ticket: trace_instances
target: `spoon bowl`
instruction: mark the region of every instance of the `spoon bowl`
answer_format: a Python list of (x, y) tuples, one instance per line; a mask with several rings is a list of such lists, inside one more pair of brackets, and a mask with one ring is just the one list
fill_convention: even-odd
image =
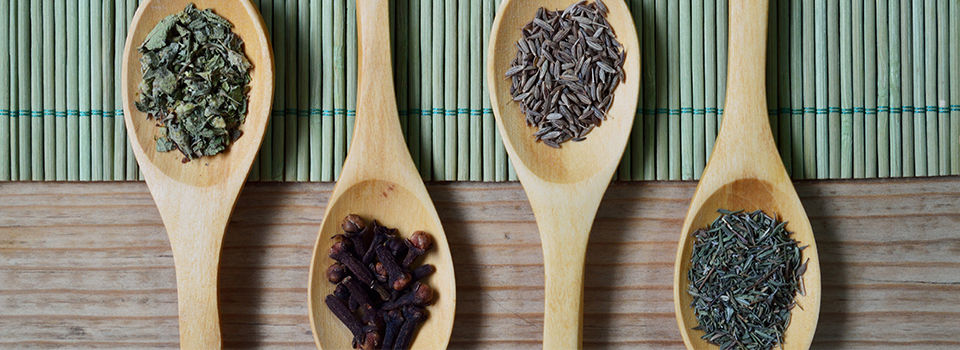
[(499, 132), (503, 137), (505, 148), (528, 197), (538, 224), (543, 251), (545, 274), (545, 297), (543, 349), (569, 349), (582, 347), (582, 317), (584, 264), (589, 233), (602, 197), (622, 156), (630, 134), (636, 112), (640, 81), (640, 51), (635, 25), (626, 4), (621, 0), (604, 1), (608, 9), (607, 20), (625, 51), (624, 79), (614, 92), (611, 106), (607, 113), (607, 120), (592, 130), (583, 142), (566, 142), (558, 150), (536, 142), (533, 136), (535, 128), (527, 126), (519, 104), (513, 101), (510, 91), (511, 83), (505, 76), (517, 51), (516, 43), (521, 37), (521, 28), (534, 19), (537, 9), (542, 7), (550, 10), (563, 9), (577, 1), (571, 0), (506, 0), (501, 6), (494, 21), (488, 50), (487, 75), (490, 96)]
[[(122, 61), (122, 94), (127, 134), (144, 178), (157, 205), (171, 244), (176, 270), (178, 296), (180, 344), (184, 349), (220, 349), (222, 345), (219, 322), (217, 283), (222, 240), (229, 218), (262, 140), (268, 119), (274, 88), (272, 51), (263, 22), (255, 6), (248, 0), (225, 2), (217, 0), (147, 0), (141, 4), (134, 16), (128, 34)], [(155, 147), (156, 123), (135, 107), (142, 75), (139, 62), (141, 56), (137, 49), (157, 23), (166, 16), (182, 11), (189, 3), (194, 3), (198, 9), (210, 9), (233, 24), (233, 30), (244, 41), (244, 53), (252, 64), (248, 106), (245, 121), (239, 128), (244, 133), (222, 153), (182, 163), (180, 152), (158, 152)]]
[(345, 216), (355, 214), (369, 221), (375, 219), (385, 226), (398, 229), (400, 235), (407, 238), (418, 229), (432, 234), (435, 247), (423, 256), (423, 264), (433, 264), (437, 270), (425, 282), (436, 291), (434, 304), (426, 307), (429, 316), (417, 333), (411, 346), (415, 349), (442, 349), (447, 347), (452, 329), (455, 311), (456, 291), (452, 258), (443, 228), (433, 204), (407, 150), (400, 126), (393, 85), (390, 54), (389, 7), (386, 0), (361, 0), (357, 2), (358, 54), (358, 76), (357, 114), (353, 140), (341, 174), (329, 201), (313, 253), (308, 290), (310, 322), (316, 344), (320, 349), (351, 349), (352, 334), (327, 307), (324, 300), (336, 287), (326, 279), (325, 270), (335, 261), (327, 256), (333, 236), (342, 232), (340, 225)]
[(716, 145), (691, 202), (683, 227), (675, 264), (674, 283), (675, 314), (682, 337), (688, 349), (713, 349), (717, 347), (700, 338), (704, 332), (691, 330), (698, 325), (691, 303), (693, 298), (688, 294), (689, 282), (687, 277), (695, 239), (692, 235), (697, 229), (709, 226), (718, 215), (717, 209), (754, 211), (759, 209), (779, 220), (787, 222), (786, 229), (803, 249), (801, 261), (809, 261), (802, 279), (804, 294), (798, 294), (794, 299), (798, 306), (793, 309), (783, 340), (783, 349), (807, 349), (811, 344), (818, 319), (821, 295), (819, 259), (811, 225), (792, 183), (784, 168), (772, 136), (766, 107), (764, 72), (768, 0), (730, 0), (730, 12), (729, 66), (724, 120)]

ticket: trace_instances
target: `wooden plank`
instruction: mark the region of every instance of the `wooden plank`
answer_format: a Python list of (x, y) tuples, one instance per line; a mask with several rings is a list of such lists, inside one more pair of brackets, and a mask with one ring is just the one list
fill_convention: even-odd
[[(0, 348), (156, 349), (177, 347), (176, 294), (172, 256), (160, 218), (143, 183), (0, 183), (0, 322)], [(960, 324), (942, 321), (960, 318), (960, 239), (955, 232), (960, 223), (960, 177), (925, 179), (801, 182), (796, 183), (817, 237), (822, 259), (824, 291), (821, 317), (814, 349), (936, 349), (960, 347)], [(458, 279), (458, 311), (451, 348), (490, 349), (538, 349), (542, 335), (543, 268), (536, 225), (521, 187), (514, 183), (448, 183), (428, 187), (448, 233)], [(595, 222), (588, 252), (584, 313), (584, 345), (588, 348), (629, 349), (681, 349), (673, 315), (671, 279), (678, 232), (694, 183), (655, 183), (614, 183), (605, 197)], [(225, 237), (220, 284), (224, 338), (230, 348), (313, 349), (305, 305), (308, 267), (318, 224), (332, 187), (328, 184), (273, 184), (251, 184), (244, 190)]]

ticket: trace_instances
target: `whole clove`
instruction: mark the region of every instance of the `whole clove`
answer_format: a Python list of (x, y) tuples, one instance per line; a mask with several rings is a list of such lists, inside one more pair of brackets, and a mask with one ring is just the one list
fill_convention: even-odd
[(433, 247), (433, 238), (426, 232), (416, 231), (407, 239), (401, 238), (397, 230), (383, 226), (374, 220), (368, 222), (356, 215), (347, 215), (341, 224), (342, 233), (335, 236), (328, 255), (336, 261), (326, 271), (326, 278), (337, 287), (332, 294), (327, 296), (326, 302), (329, 308), (351, 332), (353, 347), (359, 349), (407, 349), (417, 331), (429, 313), (423, 307), (431, 304), (436, 296), (434, 290), (421, 281), (435, 272), (437, 268), (432, 265), (410, 266)]
[(432, 289), (428, 285), (416, 282), (410, 292), (392, 301), (388, 302), (383, 305), (383, 309), (387, 310), (391, 310), (410, 305), (425, 306), (429, 304), (433, 301), (434, 293)]
[(435, 266), (428, 264), (424, 264), (414, 269), (411, 273), (413, 281), (419, 281), (433, 274), (436, 270)]
[(347, 275), (346, 269), (343, 264), (338, 263), (334, 263), (327, 269), (326, 274), (328, 280), (332, 283), (337, 283), (344, 279)]
[(404, 321), (401, 310), (390, 310), (384, 316), (386, 324), (386, 328), (382, 342), (382, 349), (388, 349), (392, 348), (402, 325)]
[(413, 334), (416, 330), (423, 322), (427, 316), (427, 311), (422, 308), (413, 306), (404, 307), (403, 314), (405, 320), (398, 333), (393, 349), (407, 349), (412, 341)]
[(425, 232), (421, 231), (416, 231), (407, 242), (407, 252), (405, 258), (404, 258), (401, 266), (408, 267), (419, 257), (426, 253), (432, 246), (433, 240), (431, 236)]
[(394, 259), (395, 259), (394, 255), (390, 252), (386, 246), (383, 246), (378, 248), (377, 254), (381, 264), (385, 267), (389, 277), (388, 286), (395, 290), (403, 290), (411, 280), (411, 275), (402, 268)]

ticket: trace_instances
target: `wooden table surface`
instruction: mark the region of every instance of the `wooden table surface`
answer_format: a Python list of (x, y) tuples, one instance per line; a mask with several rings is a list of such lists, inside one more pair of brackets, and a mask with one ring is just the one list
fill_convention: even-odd
[[(0, 348), (176, 348), (178, 339), (175, 279), (170, 249), (157, 211), (143, 183), (0, 183)], [(824, 295), (814, 349), (957, 349), (960, 343), (960, 177), (927, 179), (872, 181), (798, 182), (797, 189), (814, 226), (822, 261)], [(446, 229), (453, 253), (458, 285), (458, 306), (451, 348), (499, 349), (538, 348), (542, 330), (543, 272), (536, 225), (520, 184), (453, 183), (428, 185)], [(672, 271), (679, 228), (695, 183), (614, 183), (602, 203), (590, 242), (585, 292), (584, 339), (588, 348), (682, 349), (672, 307)], [(225, 237), (220, 284), (224, 338), (229, 348), (312, 349), (306, 303), (308, 266), (317, 230), (332, 184), (251, 184), (244, 190)]]

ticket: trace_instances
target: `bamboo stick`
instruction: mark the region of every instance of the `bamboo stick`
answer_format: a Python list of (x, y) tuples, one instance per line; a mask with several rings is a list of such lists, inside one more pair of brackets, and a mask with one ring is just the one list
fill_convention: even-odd
[(28, 138), (30, 154), (30, 180), (39, 181), (43, 179), (43, 120), (42, 65), (42, 45), (43, 41), (42, 24), (42, 6), (40, 0), (30, 0), (30, 59), (30, 104), (29, 131)]
[(840, 160), (841, 148), (840, 94), (839, 45), (839, 0), (827, 0), (827, 7), (827, 89), (827, 111), (828, 125), (827, 129), (829, 153), (829, 178), (839, 178), (841, 174), (841, 164)]
[[(902, 82), (901, 73), (901, 39), (900, 24), (903, 16), (894, 16), (900, 13), (900, 0), (889, 0), (887, 15), (889, 22), (888, 26), (889, 36), (889, 68), (890, 72), (889, 83), (889, 102), (890, 106), (889, 135), (890, 177), (902, 177), (904, 173), (905, 161), (902, 149), (903, 143), (902, 121), (903, 115), (901, 86)], [(909, 166), (912, 168), (912, 161)]]
[(705, 98), (704, 79), (704, 32), (703, 28), (704, 20), (704, 7), (703, 0), (694, 0), (692, 4), (692, 65), (693, 81), (692, 79), (693, 96), (692, 100), (693, 106), (693, 131), (692, 136), (693, 140), (693, 159), (692, 163), (694, 179), (700, 179), (706, 162), (705, 155), (705, 109), (704, 102)]
[(65, 98), (67, 114), (67, 180), (74, 181), (79, 179), (79, 123), (78, 102), (79, 98), (78, 81), (78, 63), (79, 58), (78, 51), (78, 17), (72, 14), (78, 13), (78, 0), (68, 0), (65, 5), (67, 15), (65, 19), (66, 25), (65, 33), (66, 37), (66, 94)]
[(333, 45), (334, 9), (332, 1), (323, 1), (321, 7), (321, 36), (320, 43), (322, 47), (322, 82), (321, 93), (322, 97), (321, 108), (321, 128), (322, 132), (321, 145), (321, 181), (334, 181), (335, 134), (334, 110), (334, 50)]
[(90, 17), (90, 79), (87, 83), (90, 90), (90, 126), (91, 180), (100, 182), (103, 178), (103, 171), (102, 167), (103, 161), (103, 114), (101, 108), (103, 102), (102, 79), (102, 60), (101, 52), (102, 44), (101, 28), (102, 16), (100, 12), (102, 8), (102, 0), (91, 0)]
[(669, 154), (670, 158), (669, 175), (669, 180), (680, 180), (682, 175), (681, 117), (680, 113), (682, 88), (680, 82), (682, 78), (681, 73), (681, 64), (680, 60), (681, 50), (680, 13), (680, 1), (670, 1), (668, 8), (668, 55), (669, 78), (668, 82), (669, 94), (669, 119)]
[(457, 86), (457, 113), (456, 117), (457, 123), (457, 166), (456, 180), (461, 181), (466, 181), (470, 179), (470, 118), (469, 114), (470, 100), (470, 31), (470, 3), (464, 0), (457, 2)]
[(309, 181), (310, 169), (309, 159), (310, 155), (310, 135), (309, 131), (311, 100), (310, 86), (313, 68), (318, 63), (311, 54), (311, 47), (313, 36), (310, 30), (312, 21), (309, 0), (299, 0), (297, 10), (298, 19), (297, 24), (297, 62), (298, 66), (296, 78), (297, 84), (297, 108), (296, 117), (297, 121), (296, 136), (296, 181)]
[(444, 157), (445, 153), (444, 123), (445, 119), (444, 106), (444, 64), (443, 57), (445, 43), (444, 24), (444, 0), (433, 0), (432, 5), (431, 35), (432, 41), (430, 53), (432, 73), (430, 86), (431, 96), (431, 128), (432, 158), (431, 179), (444, 180), (445, 161)]
[(925, 96), (926, 85), (924, 52), (925, 42), (925, 36), (924, 5), (922, 0), (914, 0), (912, 6), (912, 49), (908, 52), (912, 53), (912, 63), (913, 87), (912, 91), (913, 107), (913, 138), (914, 164), (916, 176), (926, 176), (928, 171), (927, 155), (928, 153), (926, 141), (927, 140)]
[(470, 99), (470, 181), (483, 181), (483, 165), (482, 150), (483, 144), (482, 121), (482, 85), (481, 81), (485, 79), (482, 74), (481, 66), (483, 61), (480, 54), (486, 51), (485, 43), (482, 39), (482, 5), (481, 0), (470, 0), (470, 64), (471, 70)]
[(888, 1), (876, 1), (877, 8), (877, 112), (877, 176), (881, 178), (890, 177), (893, 160), (891, 127), (894, 117), (890, 112), (892, 105), (892, 88), (890, 83), (892, 79), (892, 67), (890, 63), (893, 52), (893, 41), (890, 34), (891, 21), (888, 17)]
[(56, 68), (54, 62), (55, 31), (54, 26), (55, 17), (54, 12), (54, 2), (45, 0), (42, 5), (42, 22), (43, 52), (41, 73), (43, 77), (42, 90), (43, 128), (43, 160), (42, 164), (43, 180), (48, 181), (55, 181), (56, 152), (55, 124), (56, 120), (55, 111), (55, 83), (54, 76)]
[(914, 107), (913, 91), (914, 87), (913, 78), (913, 61), (912, 52), (913, 34), (911, 9), (912, 0), (901, 0), (900, 25), (900, 31), (901, 85), (901, 120), (902, 144), (901, 148), (902, 156), (902, 177), (913, 177), (916, 171), (916, 154), (914, 134)]
[(420, 150), (421, 158), (420, 169), (421, 177), (425, 180), (431, 180), (433, 167), (433, 145), (432, 132), (433, 128), (432, 121), (433, 73), (432, 60), (433, 38), (432, 34), (433, 8), (432, 1), (421, 1), (420, 8), (420, 68), (421, 86), (420, 104), (421, 108), (420, 125)]
[(19, 161), (19, 124), (21, 104), (20, 103), (20, 73), (19, 54), (17, 54), (19, 46), (19, 34), (18, 30), (19, 12), (19, 6), (14, 6), (20, 2), (15, 0), (10, 0), (8, 19), (9, 37), (8, 49), (10, 60), (9, 72), (10, 100), (10, 112), (8, 133), (9, 143), (9, 154), (10, 180), (16, 181), (20, 180)]
[[(310, 16), (309, 21), (309, 30), (311, 34), (309, 38), (309, 85), (308, 89), (309, 107), (309, 117), (305, 126), (302, 120), (298, 123), (299, 128), (309, 128), (309, 151), (309, 170), (308, 179), (313, 182), (321, 181), (322, 177), (323, 129), (323, 91), (322, 87), (325, 76), (322, 72), (325, 65), (325, 58), (322, 53), (321, 46), (323, 31), (323, 14), (321, 8), (321, 1), (309, 1)], [(262, 152), (264, 162), (267, 162), (266, 152)], [(269, 149), (264, 146), (264, 150)]]
[(670, 135), (679, 137), (680, 151), (680, 180), (688, 180), (693, 178), (693, 158), (692, 154), (693, 142), (692, 90), (691, 53), (691, 0), (680, 0), (677, 15), (679, 19), (679, 107), (680, 129), (678, 135)]
[(791, 10), (789, 22), (790, 42), (790, 88), (792, 92), (790, 99), (791, 113), (792, 164), (792, 175), (794, 179), (800, 179), (808, 177), (805, 170), (805, 145), (808, 141), (804, 136), (805, 127), (804, 123), (805, 91), (804, 81), (807, 80), (803, 71), (804, 53), (804, 32), (802, 27), (803, 21), (803, 5), (800, 0), (790, 0)]
[(456, 179), (457, 161), (457, 131), (457, 79), (458, 67), (457, 44), (457, 29), (458, 13), (457, 0), (446, 0), (444, 6), (445, 15), (444, 28), (444, 48), (442, 56), (444, 69), (443, 86), (444, 97), (443, 102), (444, 107), (443, 158), (443, 180), (452, 181)]
[(283, 113), (284, 137), (285, 142), (283, 146), (284, 160), (283, 181), (296, 181), (298, 172), (298, 116), (297, 110), (299, 105), (298, 78), (298, 58), (297, 54), (300, 41), (298, 30), (298, 19), (297, 15), (298, 5), (297, 1), (285, 1), (283, 34), (285, 38), (284, 50), (277, 50), (283, 54), (285, 79), (282, 85), (277, 85), (285, 89), (284, 96), (285, 100)]
[[(641, 52), (643, 95), (644, 121), (642, 153), (642, 168), (638, 169), (641, 164), (633, 163), (633, 179), (654, 180), (656, 172), (656, 116), (657, 92), (655, 63), (657, 54), (655, 42), (656, 34), (656, 12), (654, 0), (643, 0), (643, 6), (641, 12), (643, 16), (642, 38), (643, 52)], [(711, 37), (704, 42), (714, 42)], [(710, 15), (707, 18), (712, 18), (712, 12), (707, 11)], [(706, 0), (711, 3), (717, 0)]]
[(948, 50), (949, 35), (948, 35), (949, 9), (947, 0), (936, 0), (937, 44), (936, 50), (937, 58), (937, 93), (934, 102), (937, 109), (938, 129), (938, 175), (950, 175), (950, 147), (952, 143), (960, 143), (960, 138), (950, 141), (950, 128), (949, 109)]
[(109, 181), (114, 179), (114, 170), (113, 166), (114, 156), (114, 121), (115, 95), (114, 72), (115, 68), (114, 26), (114, 5), (110, 0), (102, 2), (101, 11), (103, 19), (101, 23), (102, 61), (102, 72), (101, 76), (103, 92), (103, 99), (101, 107), (103, 117), (102, 126), (102, 135), (103, 143), (101, 147), (102, 157), (101, 156), (102, 180)]
[[(347, 0), (346, 17), (346, 107), (346, 118), (347, 128), (346, 132), (347, 152), (349, 153), (350, 146), (352, 141), (356, 118), (357, 84), (358, 73), (357, 60), (357, 31), (356, 0)], [(391, 22), (396, 29), (398, 27), (397, 17), (391, 18)], [(392, 61), (397, 67), (397, 54), (392, 57)], [(395, 52), (399, 45), (394, 44), (392, 47)], [(397, 34), (393, 34), (393, 38), (397, 38)], [(396, 30), (392, 33), (398, 33)], [(396, 86), (402, 86), (397, 83)]]
[(817, 161), (815, 169), (817, 178), (822, 179), (829, 177), (830, 156), (829, 149), (828, 117), (827, 113), (829, 84), (827, 78), (828, 62), (827, 21), (828, 23), (827, 6), (826, 1), (817, 1), (814, 7), (815, 34), (814, 38), (815, 46), (815, 54), (816, 110), (816, 154), (815, 158)]
[(80, 158), (80, 181), (90, 181), (92, 177), (92, 139), (91, 130), (92, 126), (91, 119), (91, 101), (92, 97), (91, 84), (91, 52), (92, 48), (91, 41), (91, 12), (91, 0), (80, 0), (79, 11), (79, 38), (80, 42), (79, 49), (79, 108), (80, 120), (79, 124)]
[(344, 29), (345, 23), (345, 4), (344, 0), (333, 0), (333, 92), (334, 136), (334, 156), (333, 154), (334, 167), (333, 172), (334, 180), (339, 179), (346, 153), (346, 97), (345, 90), (346, 86), (345, 75), (345, 33)]
[[(12, 83), (11, 74), (11, 65), (9, 53), (0, 53), (0, 181), (11, 181), (11, 143), (12, 139), (10, 131), (11, 114), (12, 110), (10, 92)], [(12, 28), (10, 14), (11, 10), (9, 1), (0, 0), (0, 50), (10, 52), (10, 47), (12, 32), (8, 29)]]
[(668, 47), (668, 11), (667, 0), (655, 0), (656, 18), (655, 22), (656, 30), (656, 43), (655, 47), (656, 53), (656, 86), (658, 86), (656, 116), (656, 180), (667, 180), (669, 176), (669, 112), (668, 108), (669, 94), (667, 62), (669, 58)]
[(725, 97), (726, 92), (727, 56), (728, 47), (727, 43), (728, 19), (728, 4), (727, 0), (718, 0), (717, 13), (717, 63), (718, 61), (717, 70), (718, 82), (717, 93), (718, 108), (717, 115), (717, 130), (718, 134), (721, 126), (724, 111)]
[(396, 7), (397, 30), (394, 35), (398, 53), (394, 60), (398, 68), (396, 74), (398, 78), (397, 85), (398, 111), (402, 133), (408, 142), (410, 137), (408, 131), (409, 117), (408, 112), (409, 108), (410, 92), (409, 61), (410, 51), (408, 38), (410, 25), (409, 18), (406, 14), (410, 6), (408, 0), (398, 0)]
[(949, 48), (950, 52), (949, 56), (950, 104), (950, 121), (951, 159), (950, 163), (952, 175), (960, 175), (960, 4), (955, 1), (951, 1), (949, 7), (949, 18), (951, 19), (949, 25)]
[[(114, 1), (114, 18), (110, 19), (114, 24), (113, 38), (114, 42), (114, 49), (113, 60), (114, 64), (113, 81), (114, 86), (113, 123), (113, 151), (112, 168), (114, 181), (121, 181), (125, 179), (126, 169), (126, 129), (124, 123), (124, 116), (121, 84), (122, 60), (127, 30), (126, 15), (126, 1)], [(65, 99), (62, 104), (57, 102), (57, 137), (58, 143), (57, 158), (58, 162), (57, 169), (57, 181), (65, 180), (66, 170), (65, 155), (66, 149), (64, 140), (66, 136)], [(58, 102), (61, 98), (59, 96), (62, 83), (65, 79), (65, 73), (58, 69), (56, 81), (58, 82)], [(65, 50), (65, 43), (57, 43), (58, 61), (62, 63), (65, 59), (65, 55), (61, 57), (59, 53), (61, 49)], [(60, 27), (62, 22), (58, 18), (57, 27), (58, 42), (62, 35)], [(62, 7), (58, 5), (58, 13)], [(59, 4), (63, 0), (57, 0)], [(61, 167), (63, 172), (61, 177)]]
[[(493, 113), (488, 113), (490, 110), (490, 103), (488, 91), (489, 88), (486, 79), (481, 79), (481, 86), (482, 90), (481, 97), (482, 128), (483, 139), (482, 143), (483, 151), (483, 181), (496, 181), (496, 153), (499, 134), (495, 128)], [(490, 1), (483, 1), (481, 21), (482, 27), (482, 39), (481, 43), (482, 47), (487, 47), (489, 40), (491, 27), (493, 16), (493, 3)], [(486, 55), (481, 54), (482, 67), (486, 67)]]
[[(615, 177), (625, 181), (638, 179), (642, 176), (633, 169), (642, 170), (643, 144), (644, 127), (643, 100), (645, 93), (642, 75), (641, 77), (641, 84), (635, 113), (633, 126), (622, 158)], [(639, 44), (639, 48), (642, 49), (644, 44), (643, 40), (644, 20), (642, 13), (642, 0), (633, 0), (627, 3), (634, 21), (634, 28), (637, 32)], [(641, 56), (641, 65), (643, 62), (643, 52), (635, 53)], [(641, 66), (641, 74), (644, 73)]]
[(926, 168), (928, 176), (940, 175), (939, 122), (939, 115), (937, 109), (937, 29), (936, 0), (926, 0), (923, 5), (924, 31), (924, 50), (922, 54), (924, 58), (924, 77), (925, 85), (924, 89), (925, 95), (924, 104), (926, 115)]
[(19, 57), (17, 63), (18, 96), (19, 100), (18, 105), (20, 109), (18, 121), (18, 147), (19, 153), (18, 160), (19, 180), (24, 181), (31, 180), (31, 121), (32, 117), (31, 108), (31, 61), (29, 53), (31, 52), (30, 39), (30, 2), (26, 0), (19, 0), (18, 5), (18, 25), (17, 30), (19, 39), (16, 52)]
[(853, 79), (853, 99), (852, 103), (853, 107), (853, 178), (865, 178), (865, 162), (864, 153), (865, 149), (864, 136), (865, 129), (864, 88), (864, 47), (863, 0), (853, 0), (851, 18), (852, 27), (851, 36), (853, 43), (852, 61), (851, 64)]
[(864, 85), (865, 127), (864, 137), (865, 143), (864, 159), (865, 167), (865, 177), (870, 178), (878, 177), (878, 147), (879, 141), (877, 108), (878, 104), (878, 73), (877, 62), (880, 51), (886, 51), (885, 43), (880, 43), (877, 37), (877, 1), (864, 1), (864, 54), (865, 59), (864, 70), (865, 81)]
[(839, 55), (840, 59), (839, 65), (840, 72), (840, 178), (853, 178), (853, 172), (853, 87), (852, 56), (853, 52), (852, 45), (852, 15), (851, 11), (852, 1), (840, 1), (839, 7), (840, 47)]

